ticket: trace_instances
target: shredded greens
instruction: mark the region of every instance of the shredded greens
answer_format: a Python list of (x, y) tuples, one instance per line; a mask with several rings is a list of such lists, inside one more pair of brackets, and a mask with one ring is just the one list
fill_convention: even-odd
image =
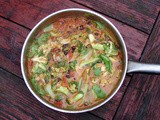
[[(33, 87), (37, 93), (51, 104), (55, 105), (57, 107), (67, 109), (81, 109), (92, 106), (96, 104), (104, 99), (110, 95), (112, 90), (116, 87), (116, 85), (120, 79), (123, 65), (121, 58), (122, 53), (118, 44), (109, 33), (103, 22), (99, 21), (93, 20), (91, 15), (85, 14), (86, 17), (83, 16), (62, 18), (49, 25), (42, 29), (34, 39), (28, 51), (28, 57), (27, 61), (28, 71), (28, 75), (31, 80)], [(117, 69), (117, 73), (115, 72)], [(111, 83), (111, 87), (109, 86)]]
[(94, 85), (92, 88), (97, 97), (97, 98), (101, 99), (106, 97), (107, 96), (105, 91), (101, 89), (99, 85)]
[(36, 81), (35, 78), (32, 78), (32, 81), (31, 81), (33, 85), (37, 92), (41, 95), (45, 95), (45, 92)]

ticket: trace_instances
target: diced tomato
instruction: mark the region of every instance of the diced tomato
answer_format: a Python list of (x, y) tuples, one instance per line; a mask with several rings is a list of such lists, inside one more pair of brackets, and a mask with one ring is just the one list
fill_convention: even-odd
[(28, 70), (27, 71), (30, 78), (32, 74), (31, 73), (33, 65), (33, 61), (30, 59), (28, 59), (28, 61), (26, 63), (28, 67)]
[(55, 48), (51, 51), (54, 53), (59, 53), (60, 51), (60, 49), (59, 48)]
[(54, 104), (54, 105), (60, 108), (62, 108), (63, 102), (61, 101), (56, 101), (55, 99)]
[(55, 41), (56, 39), (57, 38), (53, 36), (51, 39), (53, 40), (51, 41)]
[(68, 82), (66, 76), (63, 76), (62, 79), (62, 86), (67, 87), (68, 87)]
[(73, 71), (70, 72), (70, 77), (75, 77), (75, 72)]
[(73, 56), (72, 49), (70, 49), (68, 53), (68, 57), (69, 61), (71, 60)]
[(33, 66), (33, 61), (30, 59), (28, 59), (28, 66), (31, 67)]

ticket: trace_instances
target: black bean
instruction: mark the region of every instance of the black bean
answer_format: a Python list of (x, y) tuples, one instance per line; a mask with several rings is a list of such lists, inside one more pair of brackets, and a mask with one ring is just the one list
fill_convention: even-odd
[(72, 71), (68, 70), (68, 74), (70, 74), (70, 72)]
[(65, 56), (66, 55), (68, 54), (68, 50), (63, 51)]
[(68, 74), (65, 76), (68, 78), (70, 78), (70, 75)]
[(97, 36), (100, 35), (96, 32), (97, 33), (93, 33)]
[(53, 77), (55, 76), (51, 75), (51, 79), (55, 78)]
[(88, 21), (87, 24), (90, 25), (91, 23), (91, 21)]
[(80, 25), (80, 30), (84, 30), (84, 26), (82, 25)]
[(70, 47), (72, 48), (72, 52), (74, 52), (76, 48), (75, 46)]
[(61, 78), (57, 78), (57, 82), (60, 82), (61, 80)]
[(63, 44), (62, 48), (65, 48), (69, 46), (69, 44)]

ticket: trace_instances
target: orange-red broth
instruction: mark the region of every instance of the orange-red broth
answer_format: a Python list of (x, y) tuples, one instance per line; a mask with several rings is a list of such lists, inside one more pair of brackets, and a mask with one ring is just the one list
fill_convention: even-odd
[(116, 87), (121, 78), (123, 65), (122, 58), (122, 52), (118, 43), (114, 37), (109, 31), (101, 22), (95, 21), (87, 17), (69, 17), (67, 18), (62, 18), (43, 29), (37, 36), (33, 42), (29, 50), (28, 59), (28, 74), (33, 86), (39, 95), (51, 104), (59, 108), (68, 109), (84, 109), (95, 105), (107, 98)]

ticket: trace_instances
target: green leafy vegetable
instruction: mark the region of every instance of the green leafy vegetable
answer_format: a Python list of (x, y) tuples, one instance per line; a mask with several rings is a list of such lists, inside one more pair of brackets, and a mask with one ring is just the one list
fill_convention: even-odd
[(45, 65), (40, 63), (35, 63), (37, 64), (33, 66), (32, 71), (34, 74), (40, 74), (45, 72), (46, 70), (46, 69)]
[(39, 45), (41, 45), (47, 42), (47, 41), (50, 36), (50, 34), (48, 33), (44, 33), (41, 35), (37, 38), (36, 37), (36, 41), (37, 41)]
[(53, 24), (52, 24), (48, 26), (43, 29), (44, 32), (48, 32), (52, 30), (53, 30)]
[(62, 94), (68, 95), (69, 91), (67, 88), (67, 87), (60, 86), (56, 91), (59, 92), (64, 93)]
[(34, 78), (33, 77), (31, 81), (32, 83), (32, 84), (38, 93), (42, 95), (45, 95), (45, 91), (39, 86)]
[(74, 70), (77, 63), (77, 60), (75, 60), (69, 64), (69, 68)]
[(83, 45), (81, 41), (78, 41), (78, 52), (82, 52), (83, 50)]
[(107, 96), (105, 91), (101, 89), (99, 85), (94, 85), (92, 88), (97, 97), (97, 98), (102, 99), (106, 97)]
[(88, 49), (84, 46), (86, 45), (82, 45), (84, 44), (80, 41), (78, 41), (78, 49), (77, 49), (79, 53), (83, 53), (81, 54), (85, 55), (91, 50), (89, 49)]
[(82, 83), (82, 78), (80, 78), (78, 85), (78, 90), (80, 93), (81, 89)]
[(33, 43), (30, 49), (29, 54), (29, 55), (27, 56), (32, 57), (35, 55), (39, 55), (40, 54), (38, 50), (39, 46), (38, 44), (34, 43)]
[(43, 50), (41, 50), (37, 53), (38, 57), (40, 56), (43, 56), (44, 54), (43, 55)]
[(95, 21), (96, 25), (97, 23), (98, 28), (103, 29), (105, 28), (104, 24), (100, 23), (102, 22)]
[(96, 76), (100, 76), (101, 74), (102, 73), (100, 68), (96, 67), (94, 67), (93, 71), (94, 69), (94, 73)]
[(49, 81), (51, 77), (50, 73), (47, 71), (46, 73), (46, 77), (47, 81)]
[(69, 89), (71, 92), (72, 93), (78, 92), (77, 91), (77, 86), (78, 86), (77, 82), (73, 81), (69, 83)]
[(52, 98), (56, 97), (55, 96), (55, 95), (52, 90), (52, 87), (50, 83), (49, 83), (45, 86), (45, 90), (51, 97)]
[(90, 64), (98, 61), (100, 59), (98, 58), (92, 58), (92, 59), (85, 61), (80, 64), (80, 67), (82, 67), (88, 64)]
[(63, 96), (62, 95), (58, 95), (58, 93), (55, 97), (56, 102), (57, 101), (59, 101), (63, 100)]
[(80, 92), (75, 96), (72, 98), (67, 98), (66, 100), (68, 104), (72, 104), (83, 98), (84, 94), (82, 91)]
[(99, 56), (104, 63), (107, 70), (110, 72), (112, 71), (112, 63), (108, 57), (102, 54)]
[(113, 42), (109, 41), (108, 43), (103, 45), (105, 52), (108, 56), (114, 56), (118, 55), (118, 50)]
[(68, 64), (67, 63), (66, 61), (62, 61), (58, 62), (58, 64), (56, 66), (57, 68), (64, 67)]
[(104, 50), (104, 48), (102, 44), (92, 44), (92, 47), (95, 49), (100, 50)]
[(91, 31), (89, 27), (87, 27), (86, 30), (88, 34), (92, 32)]
[(88, 53), (88, 49), (87, 51), (86, 48), (81, 41), (78, 41), (78, 52), (79, 52), (85, 55)]

